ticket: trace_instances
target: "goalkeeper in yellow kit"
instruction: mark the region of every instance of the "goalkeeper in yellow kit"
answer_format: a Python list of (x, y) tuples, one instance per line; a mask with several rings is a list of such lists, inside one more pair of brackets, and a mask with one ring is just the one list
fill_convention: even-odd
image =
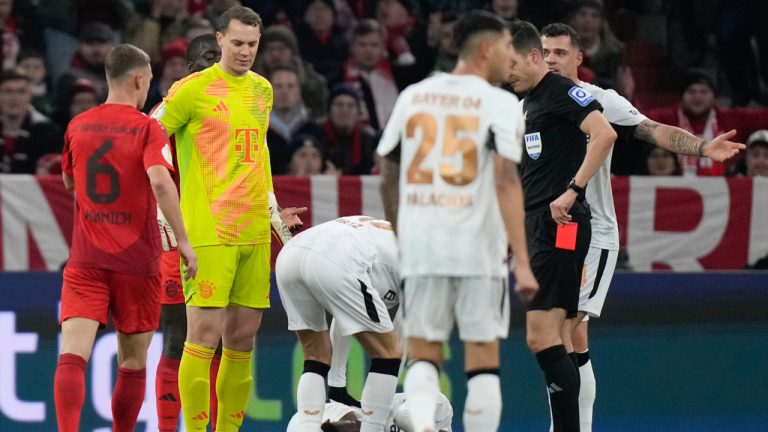
[(218, 416), (216, 430), (220, 432), (237, 431), (242, 423), (252, 380), (252, 351), (264, 308), (269, 308), (271, 216), (285, 240), (287, 227), (301, 225), (298, 215), (307, 208), (287, 208), (277, 216), (277, 205), (273, 191), (268, 149), (265, 140), (273, 98), (271, 85), (266, 79), (249, 71), (256, 57), (262, 24), (258, 14), (246, 7), (235, 6), (221, 16), (217, 39), (222, 51), (220, 63), (176, 82), (162, 103), (153, 113), (171, 135), (175, 135), (180, 176), (181, 206), (190, 240), (198, 256), (199, 271), (195, 281), (183, 282), (187, 309), (188, 331), (179, 369), (179, 389), (185, 423), (189, 431), (204, 431), (209, 419), (209, 371), (212, 357), (220, 336), (223, 344), (222, 359), (217, 380)]

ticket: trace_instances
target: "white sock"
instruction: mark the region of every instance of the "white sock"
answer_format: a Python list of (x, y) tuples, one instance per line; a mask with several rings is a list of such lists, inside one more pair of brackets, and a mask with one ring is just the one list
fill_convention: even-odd
[(592, 432), (593, 407), (596, 396), (596, 382), (591, 362), (589, 359), (585, 364), (579, 367), (579, 372), (581, 381), (581, 385), (579, 395), (579, 406), (580, 432)]
[(301, 432), (315, 432), (319, 431), (321, 426), (325, 404), (325, 380), (321, 375), (311, 372), (306, 372), (301, 375), (298, 383), (297, 394), (297, 413)]
[(413, 428), (412, 432), (435, 432), (435, 412), (438, 400), (439, 386), (439, 376), (438, 371), (433, 364), (425, 361), (417, 361), (411, 365), (408, 369), (404, 384), (404, 391), (406, 395), (406, 403), (411, 414), (411, 423)]
[(463, 417), (464, 430), (467, 432), (493, 432), (497, 431), (499, 426), (502, 408), (502, 401), (499, 375), (492, 373), (481, 373), (470, 378), (467, 383), (468, 390)]
[(397, 376), (373, 372), (369, 372), (364, 386), (361, 398), (361, 410), (363, 414), (360, 432), (380, 432), (384, 430), (392, 408), (392, 404), (397, 384)]

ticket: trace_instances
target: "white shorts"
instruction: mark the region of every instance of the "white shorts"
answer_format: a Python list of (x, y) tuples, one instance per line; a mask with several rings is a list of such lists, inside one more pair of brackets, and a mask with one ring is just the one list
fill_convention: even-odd
[(407, 336), (433, 341), (448, 341), (455, 322), (458, 326), (460, 340), (467, 342), (488, 342), (507, 337), (509, 329), (509, 290), (507, 278), (497, 277), (458, 277), (436, 276), (416, 276), (406, 278), (401, 299), (401, 306), (403, 310), (403, 329)]
[(582, 282), (580, 290), (578, 310), (587, 313), (586, 321), (590, 317), (599, 318), (607, 295), (617, 262), (619, 250), (610, 250), (594, 247), (590, 247), (584, 263)]
[(290, 331), (305, 330), (322, 331), (329, 330), (325, 312), (328, 311), (335, 319), (342, 334), (347, 336), (366, 331), (377, 333), (385, 333), (393, 331), (393, 325), (385, 304), (371, 284), (368, 277), (357, 277), (326, 258), (321, 254), (305, 248), (287, 246), (283, 248), (276, 261), (275, 272), (280, 297), (288, 318), (288, 327)]

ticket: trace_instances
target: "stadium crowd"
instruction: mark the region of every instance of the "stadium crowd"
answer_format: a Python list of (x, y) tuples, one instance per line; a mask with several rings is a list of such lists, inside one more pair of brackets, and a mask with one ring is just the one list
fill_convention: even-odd
[[(615, 146), (612, 171), (616, 175), (768, 175), (768, 109), (760, 108), (768, 99), (768, 33), (760, 23), (768, 19), (768, 5), (760, 1), (571, 0), (241, 0), (260, 14), (265, 25), (254, 70), (272, 82), (275, 96), (268, 137), (275, 175), (359, 175), (379, 172), (374, 150), (400, 90), (438, 71), (450, 71), (458, 56), (451, 42), (452, 29), (461, 13), (483, 7), (506, 19), (525, 18), (540, 27), (556, 20), (570, 23), (583, 39), (585, 60), (578, 73), (581, 79), (619, 92), (654, 120), (681, 127), (705, 139), (736, 128), (735, 140), (750, 145), (743, 157), (726, 165), (695, 157), (677, 156), (646, 144)], [(0, 27), (3, 43), (0, 88), (0, 173), (59, 174), (63, 132), (72, 117), (101, 103), (107, 94), (104, 61), (108, 49), (120, 42), (132, 43), (150, 54), (155, 74), (146, 106), (147, 111), (166, 95), (171, 85), (188, 73), (184, 58), (187, 42), (197, 35), (214, 32), (219, 16), (237, 0), (0, 0)]]

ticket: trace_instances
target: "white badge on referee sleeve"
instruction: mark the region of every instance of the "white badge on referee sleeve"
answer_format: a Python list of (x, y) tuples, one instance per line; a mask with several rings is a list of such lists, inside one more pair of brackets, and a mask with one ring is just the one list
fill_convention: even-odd
[(542, 149), (542, 141), (541, 136), (539, 132), (525, 134), (524, 138), (526, 150), (530, 158), (536, 161), (540, 156)]
[(595, 97), (588, 91), (578, 86), (572, 86), (568, 93), (571, 98), (577, 102), (580, 106), (585, 107), (591, 102), (595, 100)]

